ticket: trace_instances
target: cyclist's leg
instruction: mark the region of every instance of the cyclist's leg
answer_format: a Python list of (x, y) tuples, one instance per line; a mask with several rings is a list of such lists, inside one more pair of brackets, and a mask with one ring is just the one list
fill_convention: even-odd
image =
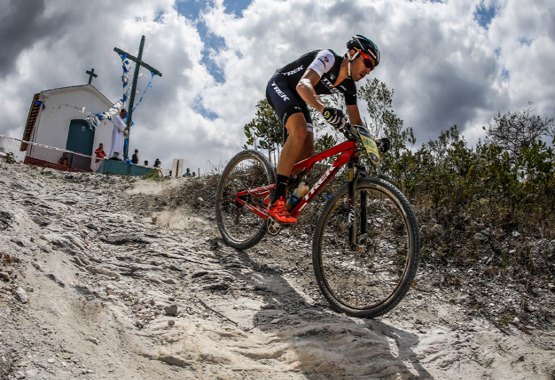
[(294, 164), (302, 152), (306, 137), (308, 133), (306, 129), (306, 122), (302, 113), (298, 112), (289, 116), (286, 122), (286, 127), (288, 135), (280, 156), (276, 170), (277, 176), (276, 188), (268, 210), (268, 214), (280, 223), (295, 223), (297, 220), (288, 213), (285, 200), (288, 181)]
[[(308, 131), (305, 141), (303, 145), (301, 153), (295, 162), (298, 162), (310, 157), (314, 156), (314, 141), (313, 132)], [(301, 169), (303, 168), (292, 171), (290, 176), (293, 177), (299, 174), (303, 169)]]
[(289, 116), (285, 126), (288, 135), (280, 156), (277, 168), (277, 174), (290, 177), (293, 166), (299, 159), (301, 157), (308, 153), (306, 146), (307, 141), (312, 139), (307, 130), (307, 124), (303, 114), (304, 113), (298, 112)]
[(307, 128), (307, 120), (305, 115), (306, 105), (298, 96), (295, 91), (289, 88), (285, 79), (280, 74), (276, 74), (271, 78), (266, 91), (266, 96), (269, 102), (284, 125), (287, 137), (279, 159), (276, 171), (277, 175), (276, 187), (268, 210), (268, 214), (281, 223), (295, 223), (296, 219), (290, 215), (286, 207), (285, 200), (288, 182), (294, 164), (304, 153), (304, 145), (308, 135)]
[(309, 154), (304, 149), (305, 141), (307, 138), (307, 118), (310, 119), (306, 104), (302, 101), (294, 90), (289, 88), (286, 79), (280, 74), (276, 74), (270, 80), (266, 89), (266, 96), (270, 104), (285, 127), (285, 133), (286, 135), (284, 147), (281, 152), (276, 171), (277, 175), (277, 181), (276, 188), (271, 203), (275, 203), (280, 197), (284, 197), (286, 191), (288, 178), (290, 177), (294, 163), (298, 161), (299, 157)]
[[(306, 121), (307, 134), (306, 135), (301, 152), (300, 153), (295, 162), (298, 162), (305, 159), (314, 156), (314, 138), (312, 121), (307, 107), (305, 104), (303, 108), (302, 106), (304, 116)], [(291, 176), (297, 175), (299, 171), (291, 172)]]

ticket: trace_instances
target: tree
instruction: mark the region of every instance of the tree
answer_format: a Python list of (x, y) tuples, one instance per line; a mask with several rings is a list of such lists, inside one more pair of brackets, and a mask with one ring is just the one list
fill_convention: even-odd
[(510, 153), (513, 158), (521, 154), (521, 149), (529, 147), (543, 136), (549, 136), (554, 137), (555, 131), (554, 118), (542, 118), (536, 115), (531, 115), (532, 107), (532, 103), (529, 103), (528, 107), (519, 112), (515, 113), (498, 114), (494, 119), (494, 124), (489, 127), (483, 127), (486, 132), (486, 141), (499, 146)]
[[(263, 99), (257, 103), (257, 109), (255, 117), (248, 123), (244, 127), (244, 132), (247, 140), (243, 148), (247, 149), (250, 147), (257, 150), (262, 149), (267, 151), (270, 162), (277, 162), (280, 147), (283, 141), (284, 128), (267, 100)], [(315, 151), (319, 152), (332, 147), (337, 143), (337, 139), (333, 132), (329, 133), (331, 128), (324, 120), (320, 113), (309, 107), (313, 121), (313, 126), (315, 134)], [(338, 103), (337, 97), (327, 97), (326, 102), (331, 104)], [(317, 131), (325, 133), (316, 134)]]
[(382, 82), (375, 78), (371, 82), (367, 82), (358, 92), (360, 98), (366, 101), (368, 111), (371, 118), (368, 127), (373, 134), (377, 136), (384, 136), (390, 139), (391, 143), (391, 148), (389, 153), (384, 157), (382, 168), (391, 176), (393, 180), (402, 180), (405, 173), (407, 163), (403, 162), (403, 158), (406, 158), (409, 151), (408, 145), (414, 145), (416, 141), (413, 132), (412, 128), (405, 128), (402, 121), (395, 113), (392, 106), (393, 92)]
[(325, 134), (317, 139), (316, 138), (315, 145), (315, 152), (321, 152), (331, 148), (336, 145), (337, 141), (335, 137), (328, 133), (325, 133)]
[(266, 99), (264, 99), (258, 102), (256, 114), (253, 120), (252, 120), (244, 126), (244, 131), (247, 138), (247, 143), (242, 147), (246, 150), (249, 146), (257, 150), (262, 149), (267, 150), (270, 162), (272, 162), (272, 156), (274, 156), (274, 161), (276, 161), (276, 153), (279, 154), (278, 150), (282, 141), (283, 135), (283, 129), (280, 122), (275, 113)]

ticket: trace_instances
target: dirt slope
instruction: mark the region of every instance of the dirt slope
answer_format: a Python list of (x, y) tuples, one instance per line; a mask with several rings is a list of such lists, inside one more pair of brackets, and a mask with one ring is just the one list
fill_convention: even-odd
[(404, 379), (419, 378), (452, 379), (555, 379), (555, 336), (553, 329), (519, 328), (512, 324), (497, 326), (480, 316), (469, 313), (459, 300), (464, 294), (453, 289), (448, 293), (427, 280), (435, 275), (424, 268), (419, 274), (416, 286), (394, 312), (376, 320), (354, 319), (332, 312), (317, 290), (310, 263), (310, 237), (300, 240), (289, 237), (290, 231), (263, 240), (257, 247), (241, 253), (222, 245), (211, 214), (199, 214), (191, 208), (168, 210), (165, 206), (163, 189), (189, 179), (159, 184), (133, 179), (93, 174), (71, 174), (0, 162), (0, 378), (5, 379), (337, 379)]

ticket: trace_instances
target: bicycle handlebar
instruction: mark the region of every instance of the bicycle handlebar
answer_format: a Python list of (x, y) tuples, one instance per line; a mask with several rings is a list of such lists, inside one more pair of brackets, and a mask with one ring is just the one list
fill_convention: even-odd
[(346, 139), (355, 141), (361, 144), (363, 144), (361, 135), (370, 138), (375, 141), (376, 144), (380, 153), (381, 154), (386, 153), (391, 147), (391, 143), (389, 139), (385, 137), (378, 139), (371, 136), (369, 130), (363, 125), (358, 125), (349, 123), (345, 123), (345, 125), (342, 131)]

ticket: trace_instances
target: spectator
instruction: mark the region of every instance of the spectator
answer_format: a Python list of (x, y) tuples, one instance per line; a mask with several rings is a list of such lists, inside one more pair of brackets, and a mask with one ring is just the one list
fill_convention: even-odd
[(156, 168), (159, 168), (161, 164), (161, 162), (157, 157), (156, 159), (153, 166)]
[(97, 171), (100, 166), (101, 162), (106, 156), (106, 154), (103, 148), (103, 143), (100, 143), (98, 147), (95, 151), (95, 158), (94, 171)]
[(113, 123), (114, 125), (112, 139), (112, 144), (110, 152), (110, 159), (122, 160), (124, 151), (124, 133), (126, 125), (124, 120), (128, 112), (124, 109), (121, 109), (119, 115), (114, 118)]
[(138, 150), (136, 149), (135, 148), (134, 153), (132, 156), (131, 163), (134, 164), (138, 164), (139, 160), (138, 155)]
[(149, 163), (148, 160), (144, 160), (144, 166), (148, 166)]
[(109, 160), (114, 160), (121, 161), (121, 159), (119, 157), (119, 153), (117, 152), (113, 152), (112, 157), (109, 158)]
[(195, 177), (196, 175), (196, 173), (194, 172), (192, 172), (192, 177)]
[(190, 177), (191, 175), (190, 168), (186, 168), (186, 172), (182, 175), (185, 177)]

